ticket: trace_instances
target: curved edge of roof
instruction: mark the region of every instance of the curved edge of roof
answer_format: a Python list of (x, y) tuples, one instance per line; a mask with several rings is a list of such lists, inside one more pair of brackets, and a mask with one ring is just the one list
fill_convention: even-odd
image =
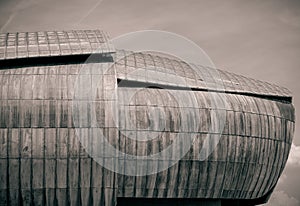
[[(260, 97), (267, 97), (270, 99), (282, 99), (283, 102), (292, 102), (292, 93), (287, 88), (271, 83), (247, 77), (227, 71), (199, 65), (195, 65), (187, 63), (179, 59), (162, 56), (148, 52), (136, 52), (138, 53), (127, 51), (117, 50), (115, 56), (121, 55), (124, 59), (118, 64), (127, 67), (132, 67), (129, 62), (136, 61), (135, 66), (138, 69), (142, 69), (151, 66), (160, 66), (169, 67), (165, 70), (168, 75), (173, 73), (183, 76), (186, 81), (184, 85), (179, 83), (177, 83), (171, 86), (187, 87), (191, 89), (207, 90), (226, 93), (241, 94)], [(221, 82), (219, 88), (215, 89), (210, 86), (210, 79), (209, 75), (216, 75), (212, 78), (212, 82)], [(128, 74), (119, 75), (126, 78), (126, 80), (131, 80)], [(163, 81), (157, 81), (151, 82), (155, 84), (163, 84)], [(140, 76), (141, 82), (148, 81), (147, 79)], [(116, 62), (118, 58), (113, 57)], [(122, 69), (118, 72), (122, 73)]]
[(100, 30), (70, 30), (68, 31), (51, 31), (29, 32), (1, 33), (0, 36), (0, 60), (18, 59), (27, 58), (58, 56), (78, 55), (96, 53), (103, 54), (110, 53), (114, 53), (115, 49), (108, 39), (110, 39), (107, 33)]
[[(196, 89), (212, 90), (205, 80), (207, 77), (206, 73), (214, 72), (218, 76), (212, 78), (222, 81), (222, 88), (217, 92), (223, 92), (239, 94), (243, 94), (261, 96), (267, 96), (271, 98), (278, 98), (276, 97), (286, 98), (288, 102), (292, 103), (292, 93), (286, 88), (270, 83), (246, 77), (222, 70), (196, 65), (189, 64), (179, 59), (168, 57), (162, 55), (149, 53), (139, 53), (116, 50), (110, 41), (107, 33), (100, 30), (72, 30), (68, 31), (50, 31), (30, 32), (0, 33), (0, 61), (10, 66), (11, 61), (20, 60), (19, 64), (30, 59), (40, 60), (44, 58), (54, 58), (58, 59), (58, 63), (69, 62), (74, 61), (74, 58), (81, 60), (75, 62), (83, 64), (89, 55), (94, 54), (100, 55), (99, 57), (109, 61), (114, 61), (115, 57), (124, 52), (126, 53), (125, 58), (129, 58), (133, 57), (133, 61), (143, 60), (139, 67), (145, 67), (148, 65), (167, 65), (167, 70), (180, 71), (182, 76), (187, 80), (186, 85), (174, 85), (177, 86), (183, 86)], [(105, 59), (107, 55), (113, 55), (113, 60), (109, 58)], [(198, 75), (195, 76), (195, 69), (199, 71)], [(40, 62), (47, 64), (49, 60)], [(124, 66), (128, 66), (125, 60)]]

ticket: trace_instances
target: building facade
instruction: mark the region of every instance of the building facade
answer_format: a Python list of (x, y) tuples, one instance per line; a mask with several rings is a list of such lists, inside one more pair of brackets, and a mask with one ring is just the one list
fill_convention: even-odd
[[(81, 31), (11, 33), (0, 35), (0, 168), (0, 205), (7, 205), (186, 205), (256, 205), (266, 202), (274, 189), (287, 161), (293, 137), (295, 119), (291, 93), (287, 89), (268, 83), (220, 70), (216, 70), (222, 83), (222, 87), (212, 88), (209, 80), (216, 81), (207, 76), (214, 69), (198, 66), (194, 67), (177, 59), (168, 58), (157, 54), (116, 51), (110, 43), (105, 33), (97, 30)], [(153, 161), (145, 158), (146, 166), (140, 168), (153, 171), (146, 175), (136, 175), (146, 173), (131, 167), (139, 162), (130, 164), (118, 156), (108, 156), (103, 159), (122, 165), (123, 172), (114, 172), (95, 161), (107, 149), (99, 140), (99, 133), (115, 148), (124, 153), (136, 156), (147, 156), (159, 153), (182, 137), (180, 145), (157, 162), (158, 166), (153, 168)], [(201, 159), (201, 149), (207, 144), (216, 145), (213, 150)], [(213, 103), (215, 97), (224, 100), (220, 107)], [(153, 110), (165, 115), (158, 118), (151, 116)], [(145, 142), (138, 139), (150, 136), (156, 137)], [(159, 163), (169, 165), (163, 170), (159, 170)], [(180, 148), (184, 148), (187, 143), (189, 150), (181, 152)], [(178, 153), (184, 155), (175, 163)], [(214, 117), (215, 113), (223, 118)], [(178, 77), (185, 81), (176, 81)], [(216, 119), (223, 120), (216, 124)], [(132, 175), (127, 172), (132, 168)], [(217, 143), (209, 142), (217, 139)], [(221, 130), (215, 129), (221, 125)]]

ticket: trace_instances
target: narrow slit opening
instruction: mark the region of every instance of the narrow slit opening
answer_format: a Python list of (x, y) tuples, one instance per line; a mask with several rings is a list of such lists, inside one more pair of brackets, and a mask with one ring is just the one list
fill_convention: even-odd
[(57, 56), (35, 57), (22, 58), (14, 59), (9, 59), (1, 60), (0, 63), (1, 63), (0, 70), (3, 69), (13, 69), (27, 67), (32, 67), (54, 65), (78, 64), (86, 63), (96, 63), (109, 62), (113, 62), (113, 58), (111, 54), (110, 53), (106, 53), (104, 54), (85, 54), (73, 55)]
[(212, 92), (219, 93), (234, 94), (247, 96), (261, 98), (273, 101), (276, 101), (289, 104), (292, 103), (292, 97), (282, 96), (268, 95), (251, 93), (247, 92), (241, 92), (217, 90), (212, 90), (203, 88), (199, 88), (180, 86), (167, 85), (163, 84), (150, 82), (146, 82), (131, 80), (122, 79), (118, 78), (117, 81), (118, 87), (122, 88), (142, 88), (157, 89), (178, 90), (195, 91)]

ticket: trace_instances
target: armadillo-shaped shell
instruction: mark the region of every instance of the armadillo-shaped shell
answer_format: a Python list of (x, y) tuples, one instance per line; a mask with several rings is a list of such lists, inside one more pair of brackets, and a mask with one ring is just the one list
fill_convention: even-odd
[[(283, 87), (219, 70), (198, 66), (194, 67), (179, 60), (148, 53), (126, 53), (115, 51), (111, 45), (106, 42), (107, 38), (101, 31), (90, 31), (42, 32), (0, 34), (0, 41), (0, 141), (0, 205), (30, 204), (39, 205), (116, 205), (118, 198), (145, 198), (145, 205), (148, 199), (179, 200), (189, 199), (205, 201), (217, 201), (212, 205), (220, 205), (223, 200), (258, 203), (265, 202), (275, 186), (286, 164), (293, 137), (295, 117), (291, 94)], [(189, 139), (190, 134), (195, 135), (191, 147), (183, 157), (169, 168), (153, 174), (138, 176), (115, 173), (107, 169), (93, 159), (93, 155), (78, 136), (86, 134), (91, 137), (99, 131), (103, 132), (109, 143), (122, 152), (134, 155), (143, 156), (159, 153), (179, 137)], [(221, 109), (212, 104), (212, 92), (227, 101), (221, 108), (224, 119), (222, 133), (216, 134), (211, 129), (214, 123), (211, 114), (213, 110)], [(199, 160), (199, 152), (204, 146), (205, 139), (212, 137), (219, 134), (219, 141), (214, 150), (204, 160)], [(218, 80), (222, 80), (222, 87), (213, 88), (205, 72), (218, 72)], [(96, 53), (98, 60), (86, 63), (87, 55), (92, 54), (93, 49), (98, 49)], [(155, 119), (150, 115), (154, 108), (166, 115)], [(139, 141), (139, 138), (153, 136), (157, 138), (147, 141)], [(109, 68), (105, 73), (98, 69), (109, 64)], [(117, 111), (111, 112), (110, 104), (117, 105)], [(81, 112), (75, 109), (80, 99)], [(137, 137), (135, 140), (125, 135), (129, 133)], [(80, 81), (80, 76), (85, 76), (89, 81)], [(119, 61), (115, 61), (118, 55), (124, 56)], [(172, 161), (172, 155), (163, 161)], [(185, 81), (176, 81), (178, 77)], [(194, 100), (188, 99), (191, 94)]]

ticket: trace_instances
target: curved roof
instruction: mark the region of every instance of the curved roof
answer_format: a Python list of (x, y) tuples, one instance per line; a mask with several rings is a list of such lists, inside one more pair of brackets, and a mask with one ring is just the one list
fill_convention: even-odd
[[(137, 53), (121, 51), (116, 51), (110, 42), (107, 34), (99, 30), (75, 30), (71, 31), (60, 31), (28, 32), (10, 33), (0, 34), (0, 62), (13, 68), (25, 65), (29, 62), (30, 66), (54, 64), (52, 62), (69, 63), (74, 60), (78, 62), (86, 63), (88, 56), (95, 54), (102, 54), (94, 58), (90, 58), (102, 62), (111, 61), (102, 55), (112, 55), (117, 66), (117, 78), (125, 80), (140, 82), (147, 82), (153, 84), (165, 85), (195, 90), (206, 90), (255, 96), (283, 101), (291, 102), (292, 96), (290, 92), (285, 88), (270, 83), (264, 82), (225, 71), (202, 66), (189, 64), (175, 58), (167, 57), (153, 53)], [(52, 57), (45, 60), (42, 58)], [(181, 77), (181, 81), (177, 80)]]
[(117, 71), (118, 78), (138, 82), (146, 82), (160, 85), (180, 87), (179, 89), (186, 88), (194, 90), (207, 90), (221, 92), (247, 95), (254, 96), (258, 96), (263, 98), (274, 99), (291, 102), (292, 93), (287, 89), (278, 85), (254, 79), (222, 70), (190, 64), (177, 59), (172, 59), (155, 54), (147, 53), (135, 53), (131, 52), (117, 51), (115, 58), (117, 66)]
[(54, 31), (32, 32), (5, 33), (0, 34), (0, 60), (11, 59), (15, 59), (31, 57), (41, 57), (56, 56), (67, 55), (90, 54), (97, 49), (101, 53), (109, 53), (114, 52), (114, 48), (108, 42), (109, 39), (107, 34), (99, 30), (75, 30), (71, 31)]

